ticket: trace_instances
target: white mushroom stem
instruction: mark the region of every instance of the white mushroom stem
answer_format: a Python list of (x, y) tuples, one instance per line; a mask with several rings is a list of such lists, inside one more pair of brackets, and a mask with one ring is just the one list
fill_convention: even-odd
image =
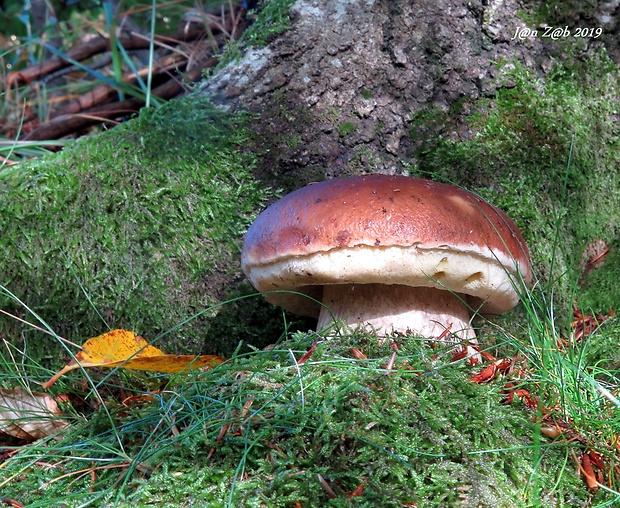
[[(325, 285), (323, 292), (323, 304), (328, 307), (321, 307), (317, 330), (334, 320), (342, 320), (346, 326), (353, 327), (366, 323), (386, 335), (396, 332), (409, 333), (428, 338), (444, 337), (445, 341), (454, 342), (454, 336), (462, 340), (468, 340), (475, 343), (475, 333), (470, 324), (470, 313), (464, 302), (451, 292), (434, 288), (379, 284), (345, 284), (341, 285)], [(442, 333), (449, 328), (451, 333)]]

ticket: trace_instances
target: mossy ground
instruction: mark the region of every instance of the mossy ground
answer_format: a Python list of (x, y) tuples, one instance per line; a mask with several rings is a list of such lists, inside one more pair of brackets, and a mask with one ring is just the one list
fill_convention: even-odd
[[(221, 317), (219, 303), (248, 293), (247, 288), (238, 288), (231, 281), (238, 278), (240, 248), (245, 230), (265, 202), (273, 199), (279, 192), (256, 180), (252, 174), (257, 158), (247, 147), (251, 140), (245, 115), (226, 115), (212, 107), (205, 98), (196, 95), (172, 102), (159, 109), (143, 109), (139, 117), (93, 139), (83, 139), (59, 155), (0, 171), (0, 196), (5, 204), (0, 210), (0, 246), (5, 256), (0, 260), (0, 284), (31, 309), (59, 335), (77, 343), (108, 328), (124, 327), (133, 329), (170, 352), (182, 352), (231, 354), (240, 341), (262, 344), (260, 334), (278, 333), (267, 324), (282, 313), (247, 300), (243, 309), (232, 303)], [(288, 11), (293, 0), (262, 2), (247, 14), (252, 23), (237, 41), (226, 46), (221, 65), (235, 58), (241, 46), (260, 46), (289, 27)], [(20, 325), (12, 318), (0, 315), (0, 334), (37, 362), (57, 366), (67, 359), (58, 342)], [(38, 321), (8, 294), (0, 294), (1, 308), (29, 321)], [(250, 316), (253, 325), (241, 334), (238, 323)], [(182, 323), (170, 336), (164, 334)]]
[[(109, 406), (118, 425), (113, 433), (108, 418), (101, 412), (85, 421), (77, 421), (63, 442), (54, 446), (62, 449), (46, 461), (62, 461), (62, 468), (43, 469), (34, 465), (25, 469), (6, 468), (6, 476), (22, 472), (21, 481), (4, 493), (31, 507), (46, 506), (50, 498), (66, 506), (79, 506), (89, 500), (94, 507), (116, 502), (118, 506), (294, 506), (404, 506), (468, 506), (485, 507), (580, 506), (589, 495), (574, 474), (560, 474), (569, 456), (564, 445), (539, 444), (540, 435), (532, 421), (534, 415), (519, 404), (502, 406), (498, 384), (486, 386), (468, 382), (471, 371), (464, 363), (451, 364), (449, 348), (431, 350), (428, 343), (414, 338), (400, 338), (394, 370), (384, 369), (392, 352), (390, 345), (378, 346), (376, 338), (360, 332), (326, 340), (312, 333), (298, 334), (273, 349), (236, 357), (217, 369), (190, 377), (173, 378), (153, 402), (131, 409)], [(354, 347), (366, 352), (368, 359), (356, 359), (350, 350)], [(107, 462), (124, 457), (115, 470), (105, 470)], [(316, 342), (316, 349), (303, 365), (297, 363)], [(322, 486), (318, 474), (328, 483), (336, 496), (332, 498)], [(93, 466), (96, 478), (76, 471)], [(71, 483), (53, 481), (64, 474)], [(126, 467), (134, 470), (133, 474), (118, 475)], [(117, 489), (99, 489), (115, 482)], [(220, 434), (226, 424), (229, 432)]]

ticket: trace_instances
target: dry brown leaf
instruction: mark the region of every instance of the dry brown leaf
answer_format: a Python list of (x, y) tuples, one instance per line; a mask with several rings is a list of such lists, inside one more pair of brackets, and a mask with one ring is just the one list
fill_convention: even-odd
[(0, 433), (6, 434), (16, 438), (28, 440), (36, 440), (59, 432), (68, 426), (67, 422), (59, 418), (62, 414), (55, 400), (47, 394), (38, 392), (31, 392), (19, 387), (12, 389), (0, 389)]
[(589, 491), (596, 491), (599, 487), (599, 483), (593, 470), (591, 460), (589, 454), (586, 452), (584, 452), (581, 457), (581, 464), (580, 471), (584, 474), (586, 483)]
[(216, 366), (224, 361), (222, 357), (207, 355), (178, 355), (166, 354), (159, 349), (151, 345), (143, 338), (130, 331), (118, 329), (87, 340), (82, 347), (82, 351), (76, 354), (76, 358), (72, 360), (49, 380), (42, 385), (44, 389), (48, 388), (66, 373), (81, 367), (120, 367), (126, 369), (152, 371), (166, 373), (176, 373), (184, 371)]

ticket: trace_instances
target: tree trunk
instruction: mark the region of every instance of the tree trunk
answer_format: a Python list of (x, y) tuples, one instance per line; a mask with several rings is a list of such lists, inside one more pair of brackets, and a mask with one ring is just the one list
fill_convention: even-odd
[[(473, 103), (481, 97), (493, 96), (500, 86), (511, 86), (510, 80), (502, 82), (497, 62), (517, 60), (542, 76), (552, 68), (552, 58), (562, 58), (562, 48), (558, 41), (538, 36), (514, 37), (527, 27), (518, 16), (524, 6), (516, 0), (475, 1), (445, 0), (298, 0), (291, 9), (292, 28), (261, 49), (248, 51), (244, 58), (226, 67), (205, 85), (204, 90), (216, 103), (234, 110), (244, 109), (260, 113), (255, 126), (260, 138), (258, 149), (268, 151), (261, 164), (262, 177), (274, 184), (294, 188), (314, 180), (363, 172), (406, 173), (406, 161), (414, 164), (420, 136), (411, 137), (412, 119), (422, 110), (459, 112), (462, 118), (471, 112)], [(617, 30), (612, 4), (602, 4), (586, 13), (584, 8), (571, 6), (556, 14), (556, 19), (573, 27), (585, 25), (600, 26), (608, 32)], [(446, 133), (453, 140), (466, 139), (471, 135), (465, 123), (457, 121), (452, 132)], [(588, 39), (584, 55), (603, 44), (602, 37)]]

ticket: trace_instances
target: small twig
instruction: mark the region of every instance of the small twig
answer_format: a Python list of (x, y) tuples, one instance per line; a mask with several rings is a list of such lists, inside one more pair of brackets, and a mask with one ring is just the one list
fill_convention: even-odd
[(602, 252), (593, 258), (588, 261), (586, 268), (590, 268), (594, 266), (597, 262), (604, 258), (609, 252), (610, 251), (609, 247), (606, 247)]

